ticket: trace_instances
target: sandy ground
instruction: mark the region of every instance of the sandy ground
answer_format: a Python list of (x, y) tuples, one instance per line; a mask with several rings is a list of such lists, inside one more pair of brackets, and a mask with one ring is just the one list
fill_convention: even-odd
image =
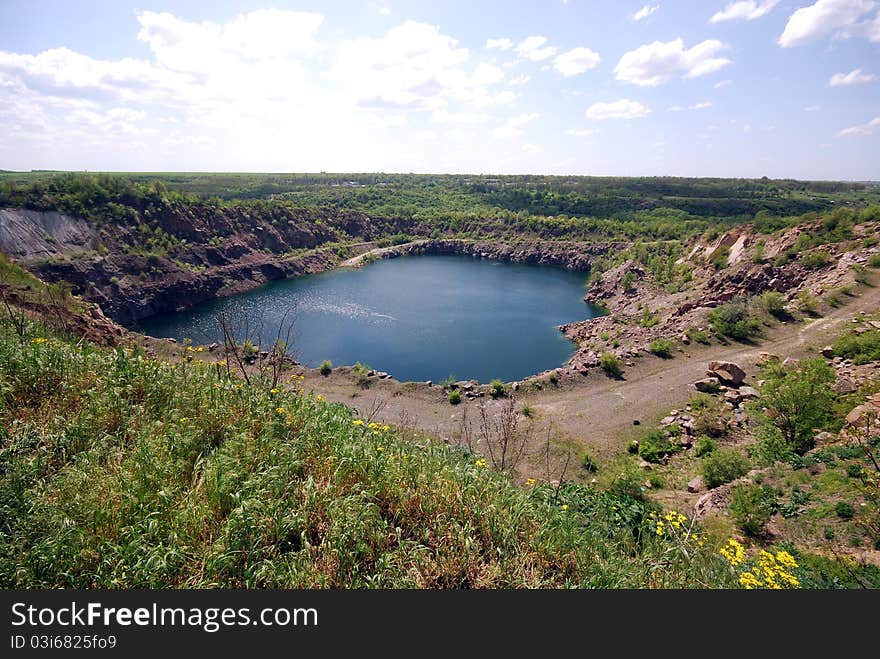
[[(570, 449), (575, 459), (587, 447), (599, 461), (606, 461), (621, 450), (625, 443), (639, 433), (633, 422), (637, 419), (642, 427), (653, 425), (674, 408), (683, 406), (694, 392), (691, 383), (705, 376), (706, 364), (712, 360), (734, 361), (747, 370), (749, 383), (756, 373), (755, 362), (760, 352), (769, 352), (785, 357), (802, 356), (829, 342), (861, 311), (872, 313), (880, 309), (880, 287), (864, 288), (844, 306), (833, 310), (825, 316), (805, 322), (778, 323), (766, 329), (764, 339), (754, 345), (733, 342), (727, 345), (687, 346), (671, 360), (646, 355), (624, 370), (623, 380), (610, 379), (598, 368), (586, 376), (574, 376), (537, 392), (525, 387), (516, 394), (517, 406), (528, 403), (535, 412), (531, 420), (520, 417), (521, 428), (533, 426), (529, 457), (520, 468), (524, 475), (541, 475), (546, 471), (543, 458), (549, 428), (554, 462), (561, 463)], [(329, 399), (355, 407), (362, 416), (394, 424), (406, 419), (422, 433), (441, 440), (456, 442), (463, 410), (467, 407), (469, 418), (477, 420), (477, 406), (487, 399), (450, 405), (442, 388), (421, 383), (401, 383), (391, 380), (377, 380), (367, 389), (358, 388), (347, 369), (338, 369), (326, 378), (314, 371), (308, 373), (302, 385)], [(495, 412), (501, 402), (489, 400), (485, 403)]]

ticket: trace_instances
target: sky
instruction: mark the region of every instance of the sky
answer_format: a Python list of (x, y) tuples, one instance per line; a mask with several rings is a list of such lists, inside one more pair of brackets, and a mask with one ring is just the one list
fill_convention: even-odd
[(100, 171), (391, 172), (499, 174), (505, 173), (754, 177), (880, 181), (880, 0), (711, 0), (588, 1), (366, 0), (303, 2), (236, 0), (137, 0), (0, 0), (0, 170), (59, 169)]

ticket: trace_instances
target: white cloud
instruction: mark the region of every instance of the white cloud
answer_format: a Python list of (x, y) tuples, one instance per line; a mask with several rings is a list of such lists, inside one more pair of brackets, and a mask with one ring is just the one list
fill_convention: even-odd
[(583, 73), (598, 66), (601, 58), (598, 53), (586, 47), (578, 47), (559, 55), (554, 59), (553, 64), (554, 68), (565, 77), (569, 77)]
[(495, 137), (506, 139), (517, 137), (523, 134), (521, 127), (539, 117), (538, 113), (524, 113), (510, 118), (505, 124), (492, 130)]
[(872, 0), (819, 0), (810, 6), (801, 8), (792, 13), (778, 42), (781, 47), (789, 47), (809, 42), (833, 33), (845, 35), (862, 34), (874, 42), (880, 40), (880, 28), (876, 17), (873, 22), (859, 23), (860, 19), (876, 5)]
[(685, 109), (683, 106), (679, 105), (672, 105), (674, 106), (670, 106), (667, 110), (669, 112), (680, 112), (684, 110)]
[(565, 131), (566, 135), (577, 137), (590, 137), (599, 132), (595, 129), (569, 129)]
[(685, 49), (683, 40), (679, 38), (669, 42), (656, 41), (625, 53), (620, 59), (615, 69), (617, 79), (626, 82), (642, 86), (657, 86), (666, 82), (679, 75), (683, 78), (692, 78), (716, 72), (731, 63), (731, 60), (714, 56), (725, 47), (719, 40), (706, 40), (689, 49)]
[(632, 119), (645, 117), (652, 112), (650, 108), (637, 101), (626, 99), (621, 99), (617, 101), (608, 103), (604, 102), (599, 102), (592, 105), (585, 111), (586, 118), (594, 120), (619, 119)]
[(699, 102), (688, 106), (688, 110), (697, 110), (706, 109), (712, 107), (712, 102), (708, 101)]
[(489, 49), (508, 50), (513, 46), (513, 42), (508, 38), (490, 38), (486, 40), (485, 48)]
[(468, 112), (451, 112), (444, 110), (439, 110), (432, 113), (431, 117), (431, 121), (435, 123), (452, 124), (469, 124), (471, 125), (484, 123), (489, 120), (489, 116), (484, 114)]
[(646, 4), (640, 9), (631, 15), (631, 21), (640, 21), (649, 16), (655, 12), (660, 8), (659, 4), (654, 5), (650, 5)]
[(515, 51), (520, 57), (535, 62), (541, 61), (555, 55), (557, 51), (555, 47), (543, 45), (548, 41), (546, 37), (542, 36), (529, 36), (516, 46)]
[(762, 3), (755, 0), (740, 0), (738, 1), (729, 3), (724, 9), (714, 14), (710, 19), (709, 23), (716, 23), (731, 20), (743, 20), (750, 21), (760, 18), (768, 13), (778, 4), (779, 0), (764, 0)]
[(809, 105), (811, 106), (806, 106), (804, 109), (805, 112), (815, 112), (820, 110), (822, 106), (818, 105)]
[(864, 74), (861, 69), (855, 69), (848, 73), (838, 73), (833, 75), (830, 79), (828, 84), (832, 87), (841, 86), (846, 86), (870, 83), (876, 79), (876, 76), (872, 74)]
[(521, 75), (510, 79), (507, 83), (510, 86), (520, 86), (524, 85), (530, 81), (530, 76), (526, 75)]
[(543, 153), (543, 148), (537, 144), (527, 143), (522, 146), (522, 150), (528, 153), (533, 154)]
[(866, 123), (846, 128), (838, 132), (837, 137), (848, 137), (862, 135), (872, 135), (875, 129), (880, 129), (880, 116), (878, 116)]
[(509, 92), (494, 93), (490, 87), (504, 78), (503, 70), (493, 64), (481, 63), (470, 72), (466, 67), (471, 58), (468, 49), (459, 46), (457, 40), (440, 32), (436, 26), (406, 20), (379, 38), (359, 38), (344, 42), (338, 46), (336, 62), (329, 74), (330, 78), (340, 82), (348, 94), (353, 94), (360, 106), (385, 109), (439, 109), (453, 102), (473, 103), (482, 106), (510, 102), (514, 96)]
[(728, 79), (717, 82), (713, 86), (714, 89), (720, 89), (727, 86), (731, 85), (733, 81), (729, 79)]

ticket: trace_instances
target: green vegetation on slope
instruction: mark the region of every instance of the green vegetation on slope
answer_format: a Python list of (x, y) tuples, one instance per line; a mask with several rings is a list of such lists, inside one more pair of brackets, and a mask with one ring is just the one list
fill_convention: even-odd
[(736, 574), (713, 552), (698, 547), (693, 533), (658, 533), (650, 517), (654, 508), (640, 499), (568, 484), (558, 489), (545, 484), (522, 490), (486, 467), (486, 460), (443, 445), (404, 443), (391, 428), (357, 420), (350, 409), (301, 392), (244, 386), (209, 365), (158, 362), (132, 350), (103, 351), (47, 335), (45, 327), (30, 324), (23, 338), (4, 328), (0, 336), (0, 580), (2, 587), (564, 587), (699, 587), (732, 585)]

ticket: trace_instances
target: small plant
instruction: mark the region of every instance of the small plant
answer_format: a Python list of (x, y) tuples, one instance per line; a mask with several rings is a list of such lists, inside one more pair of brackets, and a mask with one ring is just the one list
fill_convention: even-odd
[(673, 343), (668, 339), (660, 338), (650, 343), (648, 347), (649, 352), (650, 352), (656, 356), (666, 359), (671, 358), (672, 356)]
[(819, 302), (817, 297), (811, 294), (808, 290), (804, 289), (796, 297), (796, 304), (799, 310), (804, 313), (813, 316), (818, 316)]
[(654, 429), (649, 431), (639, 440), (638, 447), (638, 455), (647, 462), (658, 463), (663, 461), (680, 450), (681, 446), (675, 437), (668, 437), (661, 429)]
[(600, 366), (609, 377), (620, 378), (622, 375), (622, 364), (620, 359), (612, 353), (608, 352), (603, 352), (600, 357)]
[(329, 376), (332, 371), (332, 362), (329, 360), (325, 360), (320, 364), (319, 371), (322, 376)]
[(596, 462), (588, 452), (584, 452), (581, 457), (581, 466), (584, 470), (588, 472), (593, 473), (597, 472), (599, 468)]
[(457, 389), (449, 391), (448, 396), (448, 402), (453, 405), (458, 405), (461, 401), (462, 396), (460, 390)]
[(638, 440), (631, 440), (627, 445), (626, 449), (628, 453), (633, 455), (638, 454), (639, 450), (639, 444)]
[(702, 473), (707, 487), (711, 489), (732, 481), (745, 475), (749, 468), (749, 462), (738, 450), (730, 448), (716, 450), (703, 460)]
[(714, 332), (720, 336), (726, 336), (738, 340), (746, 340), (751, 338), (759, 332), (760, 327), (758, 322), (749, 314), (747, 305), (745, 301), (741, 300), (728, 303), (714, 309), (707, 316)]
[(527, 402), (524, 402), (520, 409), (521, 414), (528, 418), (534, 418), (535, 414), (534, 408)]
[(755, 485), (743, 485), (732, 488), (730, 503), (728, 508), (732, 518), (740, 529), (749, 535), (756, 536), (763, 534), (775, 508), (776, 500), (774, 491), (767, 486)]
[(646, 308), (637, 320), (637, 324), (641, 327), (646, 328), (650, 328), (658, 324), (660, 320), (650, 312), (650, 310)]
[(660, 489), (664, 487), (665, 483), (663, 479), (660, 475), (656, 474), (651, 474), (648, 480), (651, 489)]
[(848, 520), (853, 518), (855, 511), (852, 505), (843, 501), (839, 501), (835, 506), (835, 512), (840, 519)]
[(355, 378), (355, 383), (360, 387), (364, 389), (369, 388), (371, 381), (369, 374), (372, 369), (369, 365), (357, 362), (352, 369), (352, 372)]
[(705, 331), (694, 327), (688, 329), (686, 333), (689, 338), (693, 341), (705, 345), (710, 345), (710, 339), (709, 334)]
[(814, 250), (801, 257), (800, 262), (806, 269), (817, 269), (828, 266), (831, 261), (831, 256), (826, 250)]
[(860, 464), (854, 463), (850, 463), (847, 467), (847, 475), (851, 478), (861, 478), (863, 474), (863, 469)]
[(490, 382), (489, 388), (489, 393), (492, 398), (496, 399), (503, 396), (507, 393), (507, 389), (505, 384), (499, 379), (495, 379)]
[(716, 441), (705, 435), (701, 435), (697, 440), (695, 444), (695, 453), (697, 457), (703, 457), (711, 454), (717, 447)]
[(549, 382), (554, 385), (557, 385), (559, 381), (559, 376), (557, 370), (552, 370), (549, 376)]
[(876, 268), (880, 268), (880, 254), (872, 254), (868, 259), (867, 263), (869, 267)]
[(450, 374), (444, 380), (440, 382), (441, 387), (447, 388), (453, 385), (457, 380), (456, 376), (454, 374)]
[(710, 262), (717, 271), (727, 267), (730, 255), (730, 249), (726, 246), (722, 246), (715, 250), (711, 257)]
[(761, 306), (765, 312), (777, 318), (783, 318), (787, 316), (786, 307), (787, 302), (785, 296), (778, 292), (774, 291), (768, 291), (761, 295), (760, 300)]

